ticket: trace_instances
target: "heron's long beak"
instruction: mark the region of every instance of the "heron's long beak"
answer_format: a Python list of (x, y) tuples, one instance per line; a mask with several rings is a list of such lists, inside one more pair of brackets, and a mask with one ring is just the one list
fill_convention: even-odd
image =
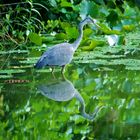
[(100, 27), (98, 24), (94, 23), (99, 29)]
[(101, 27), (97, 24), (97, 20), (93, 19), (92, 21), (94, 25), (95, 23), (96, 27), (100, 28)]

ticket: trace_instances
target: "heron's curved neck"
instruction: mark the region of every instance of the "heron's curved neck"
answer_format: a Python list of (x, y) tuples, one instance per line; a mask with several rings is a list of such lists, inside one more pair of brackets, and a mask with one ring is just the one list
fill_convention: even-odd
[(80, 25), (78, 26), (79, 34), (78, 38), (74, 41), (73, 45), (74, 51), (77, 49), (80, 44), (81, 41), (83, 36), (83, 26), (85, 25)]
[(80, 94), (79, 95), (78, 90), (75, 95), (76, 99), (79, 101), (81, 105), (79, 110), (82, 116), (87, 119), (90, 120), (94, 120), (95, 118), (95, 117), (101, 108), (100, 107), (97, 111), (96, 109), (94, 113), (93, 111), (93, 115), (92, 113), (91, 115), (86, 113), (85, 110), (85, 104), (84, 100)]
[(93, 117), (86, 113), (85, 110), (85, 104), (84, 100), (80, 94), (79, 95), (78, 90), (75, 95), (76, 99), (80, 102), (81, 106), (79, 112), (80, 110), (81, 115), (85, 118), (91, 120), (93, 119)]

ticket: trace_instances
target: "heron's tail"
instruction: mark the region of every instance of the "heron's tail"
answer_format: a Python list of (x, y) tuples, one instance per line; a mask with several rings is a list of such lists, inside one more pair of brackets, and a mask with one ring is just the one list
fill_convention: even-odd
[(34, 68), (39, 69), (43, 68), (45, 65), (44, 66), (44, 61), (39, 59), (38, 61), (34, 66)]

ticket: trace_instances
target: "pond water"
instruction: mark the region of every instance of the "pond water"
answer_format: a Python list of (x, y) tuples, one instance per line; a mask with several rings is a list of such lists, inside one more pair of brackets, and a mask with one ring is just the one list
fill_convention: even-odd
[(1, 122), (0, 120), (1, 127), (0, 129), (1, 139), (5, 137), (8, 139), (11, 137), (14, 139), (18, 139), (21, 137), (27, 139), (46, 139), (59, 139), (57, 138), (66, 139), (104, 139), (135, 139), (140, 138), (140, 114), (140, 100), (139, 96), (140, 86), (140, 75), (139, 71), (130, 71), (120, 67), (113, 70), (105, 70), (99, 69), (98, 71), (95, 64), (71, 64), (66, 68), (65, 77), (60, 74), (59, 69), (57, 69), (53, 76), (50, 72), (39, 71), (39, 72), (29, 68), (24, 72), (20, 73), (15, 73), (13, 79), (1, 79), (1, 87), (0, 106)]
[(106, 47), (98, 48), (92, 52), (81, 52), (76, 53), (72, 63), (67, 66), (64, 75), (60, 74), (60, 68), (56, 68), (55, 72), (53, 75), (48, 68), (41, 70), (36, 70), (32, 68), (38, 58), (32, 57), (27, 51), (19, 52), (17, 51), (9, 52), (8, 56), (2, 52), (0, 52), (3, 56), (0, 59), (3, 68), (0, 72), (0, 139), (35, 139), (40, 140), (44, 139), (53, 140), (84, 140), (101, 139), (106, 140), (110, 139), (114, 140), (119, 139), (125, 139), (129, 140), (140, 139), (140, 73), (139, 48), (134, 45), (132, 47), (128, 46), (123, 49), (119, 47), (111, 48)]

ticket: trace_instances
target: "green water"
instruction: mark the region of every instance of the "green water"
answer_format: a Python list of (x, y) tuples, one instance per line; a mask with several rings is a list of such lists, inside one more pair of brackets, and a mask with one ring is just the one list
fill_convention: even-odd
[[(71, 63), (66, 69), (65, 76), (65, 80), (57, 68), (55, 76), (48, 72), (38, 72), (31, 68), (25, 69), (25, 72), (13, 74), (13, 79), (29, 80), (21, 83), (13, 80), (13, 82), (7, 79), (1, 79), (0, 114), (0, 124), (1, 126), (0, 131), (1, 139), (47, 139), (62, 139), (66, 140), (71, 139), (75, 140), (84, 139), (105, 139), (136, 139), (140, 138), (139, 127), (140, 129), (140, 100), (139, 96), (140, 86), (140, 75), (139, 71), (131, 71), (127, 70), (122, 67), (117, 67), (112, 70), (107, 70), (97, 69), (97, 65), (91, 64), (77, 64)], [(91, 120), (83, 115), (81, 109), (84, 106), (85, 108), (86, 115), (90, 116), (97, 111), (97, 108), (103, 107)], [(74, 95), (76, 91), (82, 97), (84, 102), (82, 107), (80, 102), (76, 99)], [(66, 80), (68, 84), (65, 84)]]
[[(117, 46), (113, 48), (107, 46), (94, 48), (94, 51), (88, 52), (83, 52), (78, 49), (74, 56), (72, 63), (67, 66), (65, 72), (64, 76), (60, 74), (60, 68), (55, 69), (54, 75), (51, 73), (49, 68), (38, 70), (33, 69), (33, 65), (41, 54), (38, 49), (25, 50), (21, 51), (15, 50), (8, 52), (1, 52), (0, 63), (1, 68), (0, 73), (0, 140), (16, 140), (20, 139), (51, 140), (93, 140), (91, 139), (100, 140), (136, 140), (140, 139), (140, 80), (140, 52), (138, 39), (140, 34), (136, 34), (135, 38), (128, 34), (126, 46)], [(42, 48), (43, 52), (46, 48)]]

